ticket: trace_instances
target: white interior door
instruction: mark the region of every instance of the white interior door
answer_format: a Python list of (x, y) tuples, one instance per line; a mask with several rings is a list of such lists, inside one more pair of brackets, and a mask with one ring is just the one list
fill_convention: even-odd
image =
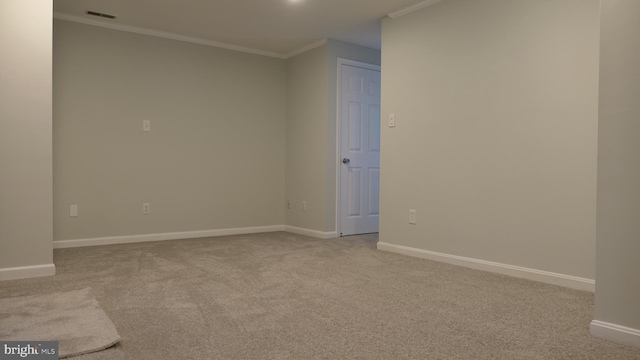
[(380, 168), (380, 71), (342, 64), (340, 78), (340, 162), (340, 236), (378, 232), (379, 222), (379, 190)]

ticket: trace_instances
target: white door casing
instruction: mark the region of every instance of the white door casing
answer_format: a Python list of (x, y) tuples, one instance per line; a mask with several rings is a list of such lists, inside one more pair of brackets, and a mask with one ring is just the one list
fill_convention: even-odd
[(343, 61), (340, 65), (339, 104), (339, 178), (340, 236), (378, 232), (379, 217), (380, 142), (380, 69), (373, 66), (361, 67), (351, 61), (346, 65)]

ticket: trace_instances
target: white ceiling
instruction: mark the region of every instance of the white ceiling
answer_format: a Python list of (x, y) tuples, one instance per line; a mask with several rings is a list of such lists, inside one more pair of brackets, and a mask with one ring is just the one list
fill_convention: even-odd
[[(57, 18), (97, 24), (102, 23), (110, 27), (143, 30), (173, 34), (198, 40), (204, 43), (220, 43), (283, 57), (326, 38), (330, 38), (380, 49), (380, 20), (388, 14), (414, 5), (421, 0), (199, 0), (54, 0), (54, 11)], [(114, 20), (87, 15), (87, 10), (111, 14), (118, 17)]]

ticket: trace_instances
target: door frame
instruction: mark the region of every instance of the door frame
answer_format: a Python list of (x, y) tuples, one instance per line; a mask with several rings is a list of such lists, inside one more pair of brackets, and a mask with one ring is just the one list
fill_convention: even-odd
[(336, 233), (338, 238), (341, 237), (341, 197), (342, 193), (341, 186), (341, 181), (342, 169), (345, 168), (341, 166), (341, 125), (342, 95), (342, 66), (344, 65), (366, 69), (381, 72), (381, 65), (372, 64), (348, 59), (337, 57), (337, 81), (336, 116), (336, 155), (335, 159), (336, 167), (336, 217), (335, 221), (336, 225)]

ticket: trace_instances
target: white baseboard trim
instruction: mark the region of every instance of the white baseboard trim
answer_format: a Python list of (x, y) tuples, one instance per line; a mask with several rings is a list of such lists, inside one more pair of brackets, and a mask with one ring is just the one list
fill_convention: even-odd
[(640, 330), (626, 327), (614, 324), (596, 320), (593, 320), (590, 325), (590, 332), (593, 336), (617, 343), (640, 348)]
[(107, 237), (83, 239), (65, 240), (53, 241), (53, 248), (56, 249), (80, 247), (121, 244), (160, 241), (220, 236), (237, 235), (270, 232), (285, 231), (283, 224), (282, 225), (267, 226), (238, 228), (197, 231), (178, 232), (125, 236)]
[(29, 278), (51, 276), (55, 275), (56, 271), (54, 264), (46, 264), (44, 265), (26, 266), (22, 267), (4, 268), (0, 269), (0, 281), (9, 280), (13, 280)]
[(446, 254), (382, 242), (378, 242), (377, 249), (396, 253), (425, 259), (437, 261), (470, 268), (498, 273), (515, 277), (527, 279), (586, 291), (595, 292), (595, 280), (533, 269), (488, 261)]
[(338, 237), (337, 231), (329, 232), (323, 232), (315, 230), (308, 229), (291, 226), (285, 225), (284, 227), (284, 231), (307, 236), (323, 239), (333, 239)]

